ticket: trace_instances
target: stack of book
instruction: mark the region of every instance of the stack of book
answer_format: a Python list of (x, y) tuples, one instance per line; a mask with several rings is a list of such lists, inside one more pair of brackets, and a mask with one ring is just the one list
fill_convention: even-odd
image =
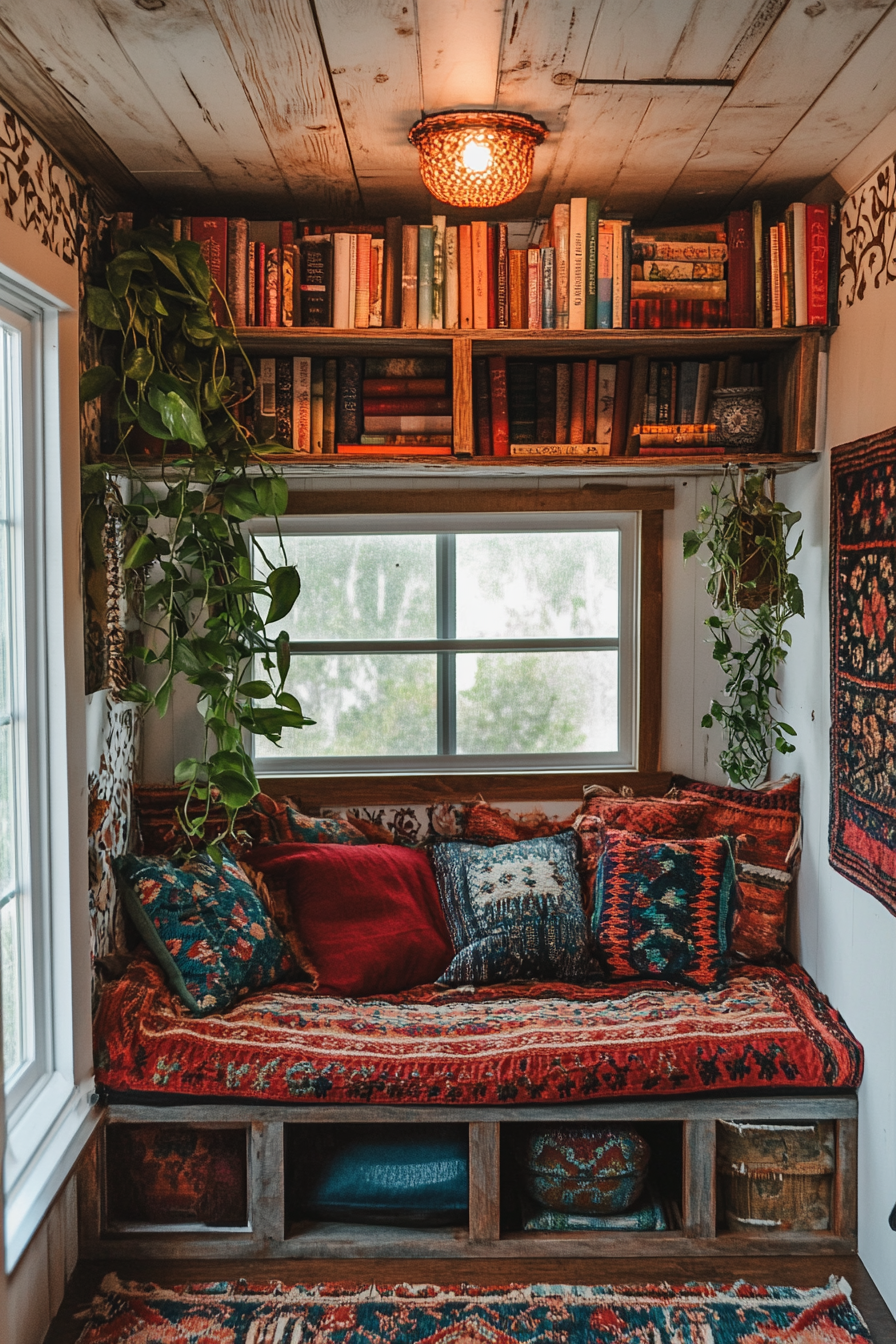
[[(286, 454), (341, 454), (370, 455), (389, 454), (450, 455), (452, 440), (451, 392), (446, 357), (388, 358), (322, 358), (299, 356), (260, 359), (255, 395), (244, 420), (260, 442), (279, 445)], [(238, 363), (234, 371), (237, 384), (245, 384), (249, 373)]]
[(512, 359), (495, 356), (474, 361), (474, 412), (477, 454), (500, 456), (608, 456), (625, 454), (631, 360), (603, 363), (595, 359), (577, 361)]
[(632, 233), (632, 247), (630, 320), (632, 328), (714, 328), (728, 325), (726, 266), (728, 259), (727, 231), (724, 225), (709, 225), (686, 228), (662, 228)]
[(704, 362), (685, 360), (651, 360), (647, 362), (647, 377), (641, 405), (641, 421), (632, 428), (632, 436), (641, 454), (649, 456), (674, 456), (720, 453), (725, 450), (714, 442), (716, 426), (710, 417), (713, 390), (737, 386), (764, 387), (767, 374), (763, 363), (745, 362), (738, 356), (729, 356), (727, 360)]

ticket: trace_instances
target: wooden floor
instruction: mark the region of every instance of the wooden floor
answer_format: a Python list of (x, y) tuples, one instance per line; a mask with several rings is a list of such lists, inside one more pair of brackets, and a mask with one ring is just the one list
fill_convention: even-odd
[(738, 1258), (639, 1260), (579, 1260), (533, 1259), (505, 1263), (472, 1259), (452, 1261), (398, 1260), (206, 1261), (126, 1261), (111, 1263), (80, 1262), (68, 1287), (63, 1305), (47, 1336), (45, 1344), (74, 1344), (83, 1326), (74, 1315), (88, 1304), (105, 1274), (115, 1271), (121, 1278), (167, 1285), (248, 1277), (255, 1283), (268, 1278), (290, 1284), (335, 1281), (346, 1283), (401, 1282), (446, 1284), (463, 1282), (496, 1286), (510, 1281), (585, 1284), (706, 1281), (727, 1282), (737, 1279), (802, 1287), (821, 1286), (832, 1273), (844, 1277), (852, 1286), (853, 1300), (869, 1326), (875, 1344), (896, 1344), (896, 1323), (857, 1256), (836, 1257)]

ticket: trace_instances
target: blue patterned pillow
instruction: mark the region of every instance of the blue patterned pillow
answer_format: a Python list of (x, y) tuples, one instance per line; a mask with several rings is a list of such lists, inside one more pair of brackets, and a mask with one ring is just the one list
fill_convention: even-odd
[(160, 964), (170, 985), (196, 1017), (224, 1011), (243, 995), (284, 978), (297, 969), (289, 948), (232, 854), (221, 845), (222, 863), (215, 863), (207, 853), (197, 853), (180, 862), (172, 859), (129, 854), (113, 860), (116, 875), (121, 879), (126, 908), (143, 940)]
[(599, 976), (599, 968), (592, 957), (577, 870), (577, 846), (573, 832), (490, 847), (451, 841), (434, 847), (433, 862), (443, 907), (456, 955), (437, 983), (452, 985), (468, 983), (481, 984), (523, 979), (578, 981)]

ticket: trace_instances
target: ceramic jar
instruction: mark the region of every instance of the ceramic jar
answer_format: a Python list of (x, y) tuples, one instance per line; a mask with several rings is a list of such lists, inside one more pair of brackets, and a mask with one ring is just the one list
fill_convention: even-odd
[(723, 446), (733, 448), (754, 448), (761, 442), (765, 429), (764, 393), (762, 387), (727, 387), (714, 390), (712, 397), (711, 419), (716, 425), (715, 442)]

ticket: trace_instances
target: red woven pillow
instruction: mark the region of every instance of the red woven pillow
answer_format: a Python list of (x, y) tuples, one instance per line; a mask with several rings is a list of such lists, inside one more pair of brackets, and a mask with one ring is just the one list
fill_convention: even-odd
[(571, 828), (575, 814), (561, 820), (550, 819), (539, 808), (518, 817), (507, 811), (499, 809), (481, 800), (463, 806), (462, 839), (467, 842), (488, 845), (496, 845), (554, 835)]
[(627, 831), (647, 837), (680, 840), (696, 838), (708, 805), (699, 800), (658, 798), (654, 797), (626, 798), (594, 793), (586, 797), (581, 809), (582, 814), (600, 817), (608, 828)]
[(394, 992), (435, 981), (452, 960), (453, 950), (430, 861), (425, 852), (398, 846), (291, 843), (256, 848), (248, 861), (263, 872), (269, 884), (285, 887), (298, 934), (316, 970), (321, 992), (354, 997)]

